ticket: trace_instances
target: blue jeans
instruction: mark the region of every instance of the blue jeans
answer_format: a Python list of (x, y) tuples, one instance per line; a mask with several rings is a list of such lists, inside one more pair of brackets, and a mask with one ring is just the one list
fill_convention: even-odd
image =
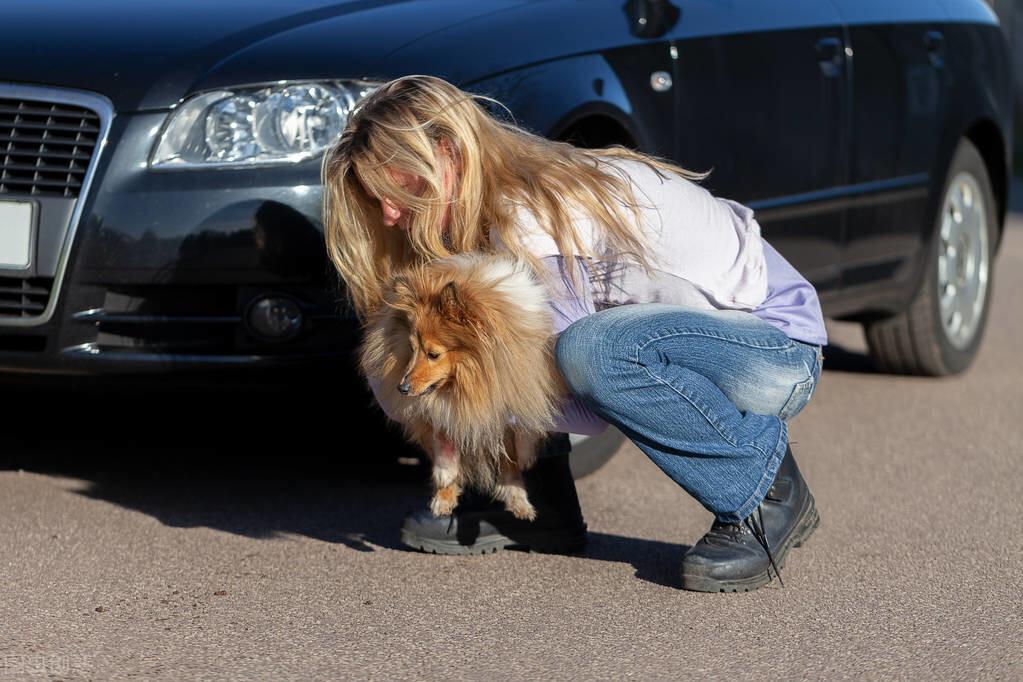
[(625, 434), (671, 478), (723, 522), (736, 522), (748, 516), (763, 501), (789, 445), (787, 421), (799, 413), (810, 400), (820, 376), (823, 358), (821, 346), (794, 340), (777, 328), (746, 311), (730, 310), (705, 311), (666, 303), (621, 304), (578, 319), (561, 333), (556, 345), (556, 362), (572, 393), (593, 412)]

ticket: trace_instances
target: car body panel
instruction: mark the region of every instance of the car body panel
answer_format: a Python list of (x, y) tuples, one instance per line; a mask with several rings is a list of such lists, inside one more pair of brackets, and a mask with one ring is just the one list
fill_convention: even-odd
[[(197, 91), (279, 80), (322, 78), (390, 78), (409, 73), (432, 73), (506, 104), (517, 124), (560, 140), (585, 120), (601, 120), (643, 151), (670, 158), (693, 170), (713, 170), (706, 187), (755, 208), (766, 237), (818, 288), (826, 314), (838, 316), (892, 312), (905, 305), (919, 275), (944, 171), (959, 138), (990, 122), (1002, 151), (993, 155), (1007, 173), (1011, 136), (1008, 73), (1004, 38), (981, 0), (785, 2), (675, 0), (681, 15), (652, 38), (639, 37), (627, 11), (641, 0), (505, 0), (357, 1), (268, 4), (203, 3), (201, 18), (171, 3), (76, 5), (62, 2), (0, 9), (10, 40), (0, 46), (0, 81), (85, 87), (111, 98), (115, 111), (92, 189), (75, 203), (81, 214), (52, 319), (31, 328), (0, 323), (0, 372), (113, 374), (349, 362), (357, 329), (323, 245), (319, 159), (253, 168), (151, 169), (146, 162), (167, 116), (179, 100)], [(241, 318), (255, 295), (283, 294), (301, 303), (309, 324), (299, 341), (284, 343), (261, 341), (248, 334)], [(920, 45), (927, 30), (942, 31), (943, 62), (937, 67)], [(659, 91), (651, 86), (654, 72), (670, 74), (672, 87)], [(35, 29), (47, 18), (45, 40)]]
[[(842, 234), (842, 207), (826, 202), (807, 202), (805, 198), (845, 184), (845, 71), (824, 75), (815, 47), (820, 41), (842, 39), (836, 13), (834, 25), (679, 41), (678, 109), (687, 132), (680, 133), (678, 159), (696, 170), (713, 170), (705, 184), (713, 193), (741, 201), (755, 209), (765, 234), (821, 292), (839, 287), (838, 261)], [(706, 75), (693, 72), (688, 62), (695, 61), (697, 70), (713, 72), (716, 83), (708, 89)], [(704, 102), (704, 92), (713, 92), (711, 102)], [(705, 108), (705, 112), (691, 112), (693, 108)]]

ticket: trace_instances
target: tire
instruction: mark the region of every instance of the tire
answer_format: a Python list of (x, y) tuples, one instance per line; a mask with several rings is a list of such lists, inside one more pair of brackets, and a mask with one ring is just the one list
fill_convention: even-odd
[(593, 436), (570, 434), (572, 445), (569, 462), (574, 479), (578, 480), (595, 472), (610, 460), (620, 448), (627, 438), (617, 429), (609, 425), (606, 430), (599, 435)]
[(877, 370), (890, 373), (940, 376), (960, 373), (969, 367), (978, 351), (988, 319), (994, 271), (994, 251), (997, 240), (997, 207), (985, 163), (975, 146), (964, 137), (958, 144), (946, 176), (931, 237), (925, 249), (924, 276), (909, 306), (897, 315), (863, 324), (871, 358)]

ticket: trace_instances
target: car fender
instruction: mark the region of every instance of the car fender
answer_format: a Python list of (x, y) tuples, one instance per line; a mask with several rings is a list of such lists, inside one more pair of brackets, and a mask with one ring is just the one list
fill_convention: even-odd
[[(596, 53), (542, 63), (463, 86), (468, 91), (494, 98), (510, 110), (516, 124), (538, 134), (555, 139), (559, 137), (577, 121), (587, 116), (600, 115), (612, 119), (623, 127), (635, 139), (641, 142), (643, 135), (632, 119), (632, 107), (620, 80), (604, 58)], [(492, 113), (507, 113), (492, 111), (501, 108), (491, 104)]]

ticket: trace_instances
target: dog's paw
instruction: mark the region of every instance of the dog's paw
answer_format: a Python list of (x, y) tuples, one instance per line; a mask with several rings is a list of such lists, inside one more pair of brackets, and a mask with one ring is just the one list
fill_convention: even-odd
[(432, 513), (437, 517), (450, 515), (457, 505), (458, 499), (457, 493), (450, 488), (445, 488), (436, 492), (431, 500), (429, 506)]
[(536, 519), (536, 510), (528, 499), (527, 494), (523, 488), (511, 485), (498, 485), (495, 491), (495, 498), (501, 500), (509, 512), (518, 519), (532, 521)]
[(431, 499), (429, 507), (434, 516), (440, 517), (450, 515), (453, 511), (456, 505), (449, 501), (435, 497)]
[(516, 503), (508, 505), (508, 510), (517, 518), (521, 520), (534, 521), (537, 515), (536, 511), (532, 504), (526, 501), (520, 504)]

